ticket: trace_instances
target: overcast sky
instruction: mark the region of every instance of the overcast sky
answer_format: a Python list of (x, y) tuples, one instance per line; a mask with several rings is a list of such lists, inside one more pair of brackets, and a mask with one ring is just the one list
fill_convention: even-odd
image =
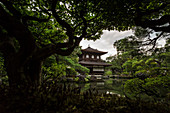
[[(122, 32), (116, 31), (111, 31), (105, 30), (104, 29), (103, 34), (100, 39), (99, 39), (95, 41), (82, 40), (80, 43), (80, 47), (81, 45), (83, 50), (84, 49), (88, 47), (89, 45), (92, 48), (97, 49), (101, 51), (108, 52), (108, 53), (104, 55), (103, 54), (101, 58), (105, 60), (106, 58), (106, 57), (114, 55), (117, 53), (115, 47), (114, 49), (113, 45), (116, 40), (119, 40), (128, 36), (129, 36), (133, 35), (132, 30)], [(165, 43), (165, 40), (164, 39), (160, 39), (162, 40), (159, 40), (159, 44), (161, 48)], [(154, 35), (153, 37), (155, 37)]]
[(99, 39), (95, 41), (82, 40), (80, 43), (80, 47), (81, 45), (83, 50), (84, 49), (88, 47), (89, 44), (91, 48), (97, 49), (101, 51), (108, 52), (108, 53), (102, 56), (102, 60), (103, 58), (105, 61), (106, 57), (116, 54), (116, 50), (113, 46), (113, 45), (115, 41), (121, 39), (125, 37), (133, 35), (132, 34), (132, 30), (122, 32), (116, 31), (110, 31), (104, 30), (103, 34), (100, 39)]

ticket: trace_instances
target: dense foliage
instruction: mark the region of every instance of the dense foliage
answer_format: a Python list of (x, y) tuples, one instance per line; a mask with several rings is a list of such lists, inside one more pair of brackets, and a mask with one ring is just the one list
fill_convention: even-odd
[(94, 40), (99, 39), (103, 29), (105, 29), (108, 27), (106, 23), (103, 22), (105, 21), (102, 17), (102, 12), (97, 11), (100, 6), (96, 4), (89, 0), (85, 1), (79, 0), (62, 0), (58, 1), (54, 0), (8, 0), (0, 0), (0, 52), (2, 52), (3, 57), (5, 61), (4, 65), (6, 69), (7, 74), (9, 78), (9, 85), (17, 87), (21, 85), (39, 85), (41, 81), (42, 64), (45, 59), (54, 54), (65, 56), (69, 55), (73, 52), (74, 48), (78, 46), (80, 42), (83, 38), (90, 40)]
[(6, 72), (4, 68), (4, 60), (2, 56), (0, 54), (0, 76), (2, 77), (6, 75)]
[[(146, 32), (142, 32), (145, 30), (140, 28), (141, 29), (136, 29), (135, 34), (134, 36), (130, 36), (120, 40), (116, 41), (114, 44), (117, 50), (117, 55), (106, 59), (110, 60), (113, 65), (111, 68), (113, 72), (113, 73), (126, 76), (134, 77), (134, 79), (128, 80), (124, 85), (125, 91), (124, 89), (125, 93), (126, 96), (139, 98), (143, 94), (153, 97), (153, 99), (158, 99), (167, 97), (168, 94), (170, 90), (169, 86), (170, 84), (170, 74), (169, 76), (170, 71), (170, 67), (169, 63), (170, 63), (169, 57), (170, 59), (169, 48), (170, 48), (169, 43), (170, 38), (166, 36), (166, 43), (165, 45), (161, 47), (155, 45), (155, 47), (148, 45), (146, 46), (145, 42), (146, 41), (141, 41), (141, 37), (144, 40), (148, 38), (146, 37), (142, 37), (145, 36)], [(153, 49), (148, 49), (145, 47), (149, 46)]]
[(89, 73), (89, 69), (79, 64), (78, 61), (79, 60), (78, 55), (81, 54), (80, 48), (76, 48), (71, 55), (68, 56), (54, 55), (51, 56), (44, 61), (43, 69), (42, 71), (43, 79), (47, 80), (48, 79), (53, 79), (53, 80), (61, 78), (66, 76), (69, 77), (74, 77), (79, 74), (86, 75)]

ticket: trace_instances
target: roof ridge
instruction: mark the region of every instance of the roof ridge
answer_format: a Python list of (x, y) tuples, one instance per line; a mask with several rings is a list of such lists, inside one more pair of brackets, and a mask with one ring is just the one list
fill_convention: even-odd
[(82, 51), (86, 51), (90, 52), (99, 53), (106, 54), (108, 52), (100, 51), (100, 50), (89, 47), (85, 48), (87, 49), (82, 49)]

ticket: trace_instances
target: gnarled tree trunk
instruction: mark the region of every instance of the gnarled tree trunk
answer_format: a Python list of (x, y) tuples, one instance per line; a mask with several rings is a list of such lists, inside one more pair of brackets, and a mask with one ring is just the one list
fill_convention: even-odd
[[(58, 2), (54, 0), (53, 4), (49, 4), (50, 7), (44, 12), (42, 12), (42, 15), (49, 14), (48, 16), (41, 17), (41, 14), (39, 15), (26, 14), (22, 8), (18, 8), (19, 4), (18, 5), (14, 5), (15, 2), (13, 2), (5, 0), (1, 0), (0, 11), (0, 52), (2, 52), (5, 60), (5, 67), (9, 78), (9, 82), (10, 86), (38, 86), (41, 81), (41, 73), (42, 61), (53, 54), (57, 54), (65, 56), (71, 54), (75, 47), (79, 45), (80, 41), (85, 37), (87, 38), (92, 36), (102, 30), (95, 30), (91, 33), (87, 33), (88, 24), (86, 20), (83, 15), (79, 18), (82, 20), (80, 25), (78, 24), (82, 29), (80, 33), (76, 33), (78, 25), (74, 27), (70, 22), (65, 21), (62, 16), (58, 15), (58, 11), (56, 11), (56, 7)], [(56, 30), (62, 28), (62, 32), (66, 34), (64, 36), (57, 32), (54, 36), (48, 36), (43, 34), (44, 30), (35, 33), (34, 29), (35, 30), (44, 29), (49, 27), (48, 24), (51, 25), (54, 21), (51, 20), (56, 20), (56, 23), (58, 22), (59, 25), (57, 25)], [(46, 37), (52, 42), (48, 44), (44, 44)], [(37, 25), (37, 22), (41, 23), (45, 21), (47, 26), (43, 27), (45, 24)], [(26, 10), (31, 13), (30, 6), (29, 7), (25, 7), (25, 11)], [(67, 36), (68, 38), (66, 41), (63, 37)], [(60, 36), (63, 41), (60, 41)], [(57, 37), (56, 39), (53, 37)], [(51, 11), (51, 13), (48, 12)]]
[(29, 86), (33, 86), (35, 87), (39, 85), (40, 85), (41, 81), (41, 74), (42, 60), (34, 59), (32, 59), (27, 62), (23, 64), (20, 59), (19, 59), (15, 57), (11, 57), (13, 58), (5, 59), (5, 63), (6, 69), (8, 75), (9, 81), (10, 86), (13, 87)]

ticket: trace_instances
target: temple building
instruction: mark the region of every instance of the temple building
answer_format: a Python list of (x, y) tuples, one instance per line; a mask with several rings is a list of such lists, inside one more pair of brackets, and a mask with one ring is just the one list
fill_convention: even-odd
[(111, 66), (111, 64), (105, 63), (105, 62), (101, 60), (101, 55), (103, 55), (107, 53), (107, 52), (100, 51), (96, 49), (94, 49), (89, 46), (88, 48), (80, 50), (82, 51), (82, 53), (79, 57), (79, 64), (81, 64), (81, 65), (86, 67), (90, 69), (90, 73), (88, 74), (93, 75), (103, 75), (105, 70), (105, 67), (110, 66)]

